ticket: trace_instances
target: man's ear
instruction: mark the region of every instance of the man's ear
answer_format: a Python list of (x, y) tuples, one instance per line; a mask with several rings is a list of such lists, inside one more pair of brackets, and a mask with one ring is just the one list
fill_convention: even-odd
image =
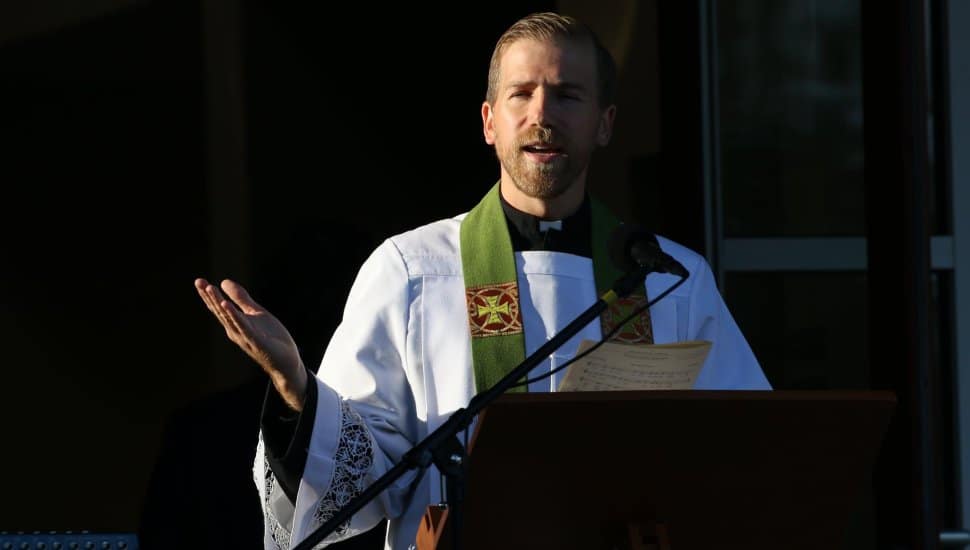
[(490, 145), (495, 145), (495, 135), (493, 117), (493, 112), (492, 108), (488, 102), (483, 102), (481, 110), (483, 125), (483, 131), (486, 143)]
[(606, 146), (609, 142), (611, 138), (613, 130), (613, 126), (616, 110), (616, 105), (610, 105), (601, 113), (597, 131), (596, 142), (598, 146)]

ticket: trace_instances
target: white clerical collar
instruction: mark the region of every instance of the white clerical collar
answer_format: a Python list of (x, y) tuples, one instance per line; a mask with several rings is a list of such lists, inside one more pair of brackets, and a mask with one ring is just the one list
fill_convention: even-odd
[(558, 231), (562, 231), (562, 220), (538, 220), (539, 227), (539, 231), (543, 233), (550, 229), (554, 229)]

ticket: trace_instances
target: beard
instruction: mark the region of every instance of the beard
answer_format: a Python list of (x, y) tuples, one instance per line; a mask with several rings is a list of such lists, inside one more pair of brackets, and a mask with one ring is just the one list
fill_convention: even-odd
[[(549, 127), (534, 127), (503, 147), (496, 147), (496, 154), (502, 166), (518, 189), (527, 196), (542, 199), (551, 199), (562, 195), (576, 180), (588, 161), (589, 155), (581, 155), (562, 134)], [(530, 144), (538, 144), (555, 147), (562, 153), (550, 162), (542, 163), (531, 161), (522, 148)]]

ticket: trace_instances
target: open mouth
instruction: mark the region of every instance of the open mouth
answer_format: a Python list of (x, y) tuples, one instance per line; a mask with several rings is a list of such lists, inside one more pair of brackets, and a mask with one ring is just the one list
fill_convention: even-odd
[(522, 148), (525, 152), (537, 154), (562, 154), (563, 152), (562, 148), (551, 144), (534, 143), (523, 146)]
[(533, 161), (540, 163), (550, 163), (565, 156), (565, 152), (563, 148), (555, 145), (543, 143), (533, 143), (525, 145), (521, 148), (525, 155)]

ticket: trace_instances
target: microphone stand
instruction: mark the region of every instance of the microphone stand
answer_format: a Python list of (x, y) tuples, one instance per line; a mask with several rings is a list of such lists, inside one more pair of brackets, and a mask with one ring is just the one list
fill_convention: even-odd
[[(293, 550), (308, 550), (349, 520), (358, 511), (409, 470), (418, 468), (425, 469), (433, 462), (447, 478), (449, 500), (455, 497), (456, 501), (449, 503), (453, 520), (451, 527), (455, 542), (459, 541), (460, 506), (463, 494), (461, 483), (464, 466), (465, 449), (456, 436), (466, 429), (479, 412), (529, 373), (535, 367), (602, 313), (613, 301), (630, 293), (641, 283), (649, 272), (656, 270), (654, 264), (642, 265), (619, 278), (610, 290), (606, 292), (592, 305), (516, 367), (491, 387), (475, 395), (466, 407), (456, 410), (444, 423), (405, 453), (398, 462), (297, 545)], [(456, 543), (452, 550), (459, 550)]]

